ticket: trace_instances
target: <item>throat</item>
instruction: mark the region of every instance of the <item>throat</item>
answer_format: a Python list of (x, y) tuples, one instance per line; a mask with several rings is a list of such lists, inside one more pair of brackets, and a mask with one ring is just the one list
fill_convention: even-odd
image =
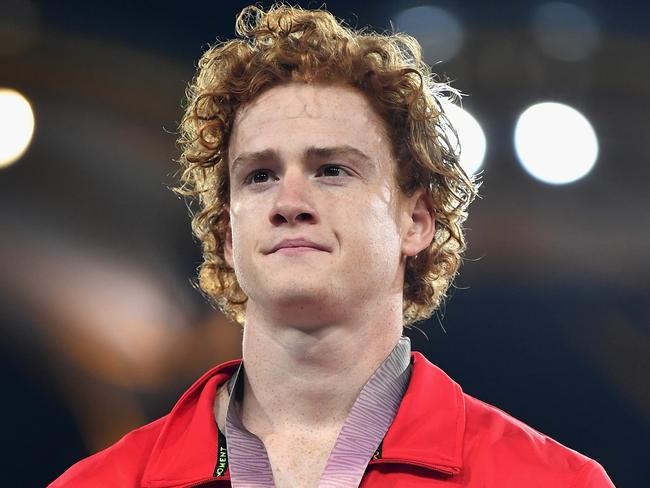
[[(229, 399), (226, 408), (225, 423), (229, 454), (231, 446), (236, 445), (238, 455), (231, 458), (231, 476), (241, 482), (254, 482), (261, 486), (272, 486), (275, 479), (275, 486), (317, 486), (321, 484), (340, 486), (348, 484), (350, 479), (360, 482), (366, 467), (394, 419), (410, 379), (410, 341), (403, 337), (367, 381), (345, 409), (339, 408), (343, 404), (340, 399), (333, 402), (339, 407), (330, 412), (324, 405), (310, 405), (320, 407), (319, 416), (302, 415), (304, 403), (296, 405), (289, 398), (284, 401), (261, 403), (254, 383), (248, 379), (243, 363), (229, 383)], [(339, 457), (332, 457), (332, 451), (345, 453), (345, 473), (339, 468)], [(226, 399), (222, 388), (219, 397)]]
[(273, 475), (274, 482), (277, 487), (309, 487), (318, 486), (322, 475), (340, 432), (340, 426), (338, 430), (334, 428), (327, 430), (298, 429), (293, 431), (270, 434), (262, 439), (268, 455)]

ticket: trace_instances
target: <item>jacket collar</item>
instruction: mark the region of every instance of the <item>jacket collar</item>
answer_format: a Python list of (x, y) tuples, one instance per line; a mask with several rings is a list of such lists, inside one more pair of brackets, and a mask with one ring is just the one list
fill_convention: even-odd
[(174, 486), (181, 486), (211, 479), (217, 462), (217, 445), (218, 431), (213, 409), (217, 388), (229, 379), (242, 361), (234, 360), (222, 364), (211, 369), (196, 381), (183, 395), (165, 418), (163, 426), (153, 448), (142, 478), (142, 486), (149, 488), (158, 488)]
[(411, 356), (413, 367), (410, 383), (401, 403), (397, 414), (383, 441), (381, 459), (374, 459), (371, 464), (391, 462), (412, 464), (449, 474), (458, 474), (462, 467), (462, 453), (465, 428), (465, 406), (463, 393), (461, 387), (445, 374), (442, 370), (431, 363), (420, 352), (414, 352)]
[[(395, 418), (384, 439), (381, 459), (375, 459), (370, 463), (408, 463), (449, 474), (459, 473), (462, 466), (462, 450), (465, 425), (465, 411), (463, 393), (460, 386), (418, 352), (411, 353), (413, 367), (410, 382)], [(217, 388), (231, 377), (237, 369), (241, 361), (235, 360), (216, 366), (199, 378), (179, 400), (164, 420), (162, 429), (154, 446), (142, 479), (143, 486), (150, 488), (177, 486), (213, 479), (213, 474), (217, 461), (217, 426), (214, 418), (213, 407)]]

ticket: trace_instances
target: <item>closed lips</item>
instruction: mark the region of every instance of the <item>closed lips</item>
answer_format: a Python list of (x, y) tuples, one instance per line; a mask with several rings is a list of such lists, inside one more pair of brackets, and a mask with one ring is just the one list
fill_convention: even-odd
[(273, 253), (280, 249), (286, 248), (307, 247), (323, 251), (329, 252), (328, 248), (324, 246), (305, 239), (288, 239), (282, 241), (272, 248), (269, 253)]

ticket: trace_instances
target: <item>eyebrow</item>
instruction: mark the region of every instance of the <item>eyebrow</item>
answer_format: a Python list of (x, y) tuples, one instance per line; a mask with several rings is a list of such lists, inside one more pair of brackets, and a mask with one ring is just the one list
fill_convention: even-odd
[(258, 163), (263, 161), (267, 161), (271, 159), (277, 159), (277, 152), (273, 150), (270, 149), (262, 151), (252, 152), (243, 153), (233, 160), (230, 167), (233, 172), (237, 167), (241, 165)]
[[(303, 154), (303, 159), (313, 160), (314, 159), (326, 159), (347, 156), (352, 156), (366, 163), (371, 161), (370, 157), (360, 150), (350, 145), (339, 145), (341, 146), (323, 147), (317, 147), (313, 146), (306, 149)], [(231, 166), (232, 172), (240, 165), (260, 163), (264, 161), (275, 160), (281, 159), (277, 151), (270, 149), (260, 151), (243, 153), (233, 160)]]
[(341, 156), (347, 156), (351, 155), (366, 162), (370, 162), (370, 158), (362, 151), (352, 146), (346, 145), (339, 145), (341, 146), (327, 147), (310, 147), (305, 152), (306, 159), (326, 159)]

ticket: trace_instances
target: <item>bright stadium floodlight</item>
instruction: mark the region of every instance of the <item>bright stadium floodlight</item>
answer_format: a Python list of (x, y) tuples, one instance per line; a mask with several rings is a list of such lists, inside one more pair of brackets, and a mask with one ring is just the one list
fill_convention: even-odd
[(593, 167), (598, 157), (599, 147), (597, 137), (592, 126), (585, 116), (568, 105), (552, 102), (545, 102), (531, 106), (521, 114), (516, 124), (514, 135), (515, 150), (521, 164), (530, 175), (545, 183), (559, 185), (573, 182), (587, 175)]
[(34, 132), (34, 117), (30, 103), (23, 95), (12, 89), (1, 88), (0, 91), (0, 168), (7, 167), (16, 161), (23, 155), (30, 143)]
[[(464, 109), (448, 101), (443, 101), (442, 105), (446, 115), (450, 122), (457, 132), (461, 150), (460, 159), (460, 163), (463, 168), (469, 175), (476, 174), (482, 167), (486, 151), (486, 137), (478, 121), (468, 112)], [(456, 141), (452, 134), (450, 140), (453, 145)]]

